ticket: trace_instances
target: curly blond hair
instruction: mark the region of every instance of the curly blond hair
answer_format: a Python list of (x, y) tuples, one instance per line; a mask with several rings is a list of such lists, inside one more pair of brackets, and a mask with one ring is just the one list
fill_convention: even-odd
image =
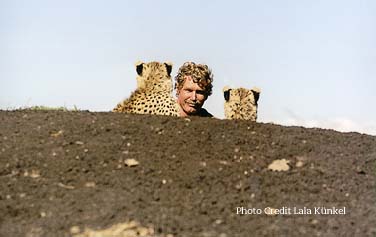
[(204, 91), (206, 96), (208, 96), (212, 94), (212, 89), (213, 75), (211, 71), (207, 65), (201, 64), (196, 64), (193, 62), (186, 62), (179, 68), (177, 76), (175, 78), (175, 86), (177, 97), (180, 90), (183, 86), (185, 82), (186, 78), (186, 76), (191, 76), (194, 82), (198, 84)]

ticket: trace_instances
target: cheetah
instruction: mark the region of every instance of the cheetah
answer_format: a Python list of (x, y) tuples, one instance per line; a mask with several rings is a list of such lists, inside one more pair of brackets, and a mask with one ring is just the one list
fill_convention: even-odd
[(225, 101), (224, 105), (225, 115), (226, 119), (238, 119), (255, 121), (257, 120), (258, 102), (261, 90), (257, 87), (253, 87), (250, 91), (249, 89), (241, 88), (232, 89), (227, 86), (223, 88), (223, 93)]
[(117, 104), (117, 105), (113, 110), (113, 112), (160, 115), (177, 116), (179, 115), (179, 108), (177, 102), (172, 96), (172, 91), (173, 89), (171, 75), (172, 67), (172, 63), (148, 62), (150, 63), (136, 62), (137, 82), (137, 88), (130, 96), (130, 97)]

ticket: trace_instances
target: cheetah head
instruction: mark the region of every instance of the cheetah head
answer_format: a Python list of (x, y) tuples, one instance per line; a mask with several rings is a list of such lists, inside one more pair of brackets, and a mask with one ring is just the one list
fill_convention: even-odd
[(249, 100), (254, 104), (257, 105), (261, 91), (258, 87), (254, 87), (251, 89), (239, 88), (233, 89), (227, 86), (226, 85), (223, 89), (223, 95), (226, 102), (228, 102), (234, 100), (239, 100), (239, 102), (245, 98), (248, 97), (253, 97)]
[(168, 62), (162, 63), (158, 62), (154, 62), (144, 63), (139, 61), (135, 64), (136, 68), (137, 75), (137, 89), (143, 89), (158, 91), (165, 91), (172, 92), (172, 78), (171, 80), (172, 63)]
[(224, 106), (226, 119), (238, 119), (251, 120), (256, 121), (257, 117), (257, 112), (258, 102), (261, 90), (255, 86), (251, 89), (241, 88), (237, 88), (233, 89), (227, 86), (223, 88), (223, 94), (225, 101)]

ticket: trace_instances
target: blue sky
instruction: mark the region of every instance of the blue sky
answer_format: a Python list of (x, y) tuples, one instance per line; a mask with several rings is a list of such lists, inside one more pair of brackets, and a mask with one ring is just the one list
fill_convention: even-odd
[(214, 74), (214, 92), (204, 106), (217, 117), (224, 118), (222, 89), (225, 85), (250, 88), (256, 86), (262, 89), (259, 104), (259, 121), (288, 125), (300, 125), (310, 127), (332, 128), (342, 131), (357, 131), (376, 135), (376, 110), (372, 108), (376, 98), (376, 0), (319, 0), (221, 1), (207, 0), (176, 1), (171, 0), (101, 1), (68, 0), (64, 1), (41, 1), (0, 0), (0, 110), (35, 105), (76, 107), (92, 111), (109, 111), (120, 101), (129, 96), (136, 86), (134, 62), (139, 61), (170, 61), (174, 64), (173, 73), (186, 61), (209, 64)]

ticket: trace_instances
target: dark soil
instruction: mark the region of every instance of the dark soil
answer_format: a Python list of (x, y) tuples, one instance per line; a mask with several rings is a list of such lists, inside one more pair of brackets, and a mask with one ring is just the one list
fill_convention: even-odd
[[(83, 235), (85, 228), (100, 231), (120, 223), (135, 221), (142, 227), (153, 228), (154, 234), (137, 233), (141, 236), (190, 236), (194, 237), (277, 236), (376, 236), (376, 137), (354, 133), (342, 133), (331, 130), (291, 127), (242, 121), (231, 121), (206, 118), (192, 118), (188, 119), (158, 116), (129, 115), (112, 113), (45, 111), (24, 111), (0, 111), (0, 236), (66, 236)], [(311, 209), (313, 213), (268, 215), (263, 210), (268, 207), (283, 210)], [(273, 171), (268, 168), (273, 160), (287, 159), (290, 169), (286, 171)], [(345, 208), (345, 214), (314, 213), (315, 208)], [(127, 165), (127, 159), (134, 159), (140, 163), (131, 167)], [(250, 212), (237, 215), (240, 206)], [(251, 214), (252, 208), (262, 210), (262, 214)], [(133, 236), (124, 232), (114, 236)]]

